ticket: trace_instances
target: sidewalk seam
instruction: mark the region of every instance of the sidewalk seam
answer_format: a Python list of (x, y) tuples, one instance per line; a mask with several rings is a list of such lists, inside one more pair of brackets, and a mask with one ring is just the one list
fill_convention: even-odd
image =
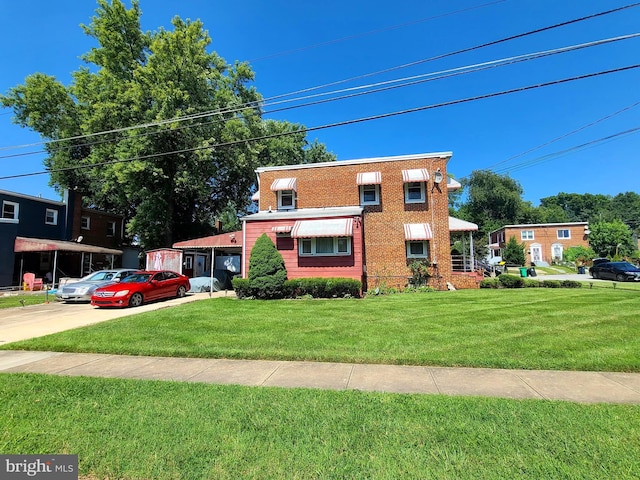
[(547, 400), (552, 400), (552, 398), (547, 397), (535, 388), (528, 382), (517, 373), (513, 372), (512, 374), (516, 377), (532, 391), (542, 399)]

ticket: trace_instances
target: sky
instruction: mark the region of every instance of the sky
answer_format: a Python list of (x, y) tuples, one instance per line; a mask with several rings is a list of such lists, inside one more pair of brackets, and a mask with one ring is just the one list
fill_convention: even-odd
[[(405, 0), (398, 1), (328, 0), (317, 2), (246, 0), (239, 2), (192, 0), (169, 2), (140, 0), (143, 30), (171, 29), (171, 18), (200, 19), (212, 38), (211, 48), (228, 62), (248, 61), (255, 73), (254, 86), (265, 99), (332, 84), (290, 96), (298, 102), (275, 105), (267, 101), (265, 117), (314, 127), (414, 109), (418, 111), (309, 132), (308, 139), (320, 141), (341, 160), (452, 151), (447, 171), (459, 180), (480, 169), (489, 169), (517, 180), (524, 190), (523, 198), (538, 206), (540, 199), (563, 192), (613, 195), (639, 190), (640, 115), (640, 67), (561, 83), (557, 81), (640, 64), (640, 36), (515, 63), (496, 64), (492, 68), (436, 79), (434, 73), (456, 69), (460, 73), (475, 65), (640, 33), (640, 6), (481, 48), (484, 44), (631, 4), (633, 0)], [(80, 56), (96, 45), (82, 30), (79, 24), (88, 24), (98, 5), (90, 0), (31, 0), (19, 2), (0, 0), (0, 18), (5, 19), (0, 35), (0, 92), (4, 93), (38, 71), (53, 76), (68, 86), (72, 72), (84, 65)], [(0, 108), (0, 189), (57, 200), (61, 196), (48, 185), (48, 174), (3, 178), (44, 171), (42, 154), (24, 155), (42, 146), (17, 147), (41, 142), (39, 135), (12, 123), (12, 111)], [(362, 86), (416, 77), (432, 81), (279, 112), (269, 110), (337, 96), (335, 92), (303, 101), (299, 97), (345, 89), (350, 93), (370, 91)], [(492, 94), (548, 83), (552, 85), (497, 95)], [(433, 60), (429, 59), (467, 49), (471, 50)]]

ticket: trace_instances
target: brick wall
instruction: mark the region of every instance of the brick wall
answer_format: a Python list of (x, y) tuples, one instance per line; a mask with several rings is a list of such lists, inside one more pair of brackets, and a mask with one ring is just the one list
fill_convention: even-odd
[[(526, 244), (527, 263), (532, 262), (531, 250), (531, 246), (536, 244), (540, 245), (542, 257), (542, 260), (551, 263), (553, 259), (552, 249), (554, 244), (560, 244), (565, 252), (569, 247), (580, 246), (588, 247), (589, 243), (584, 228), (585, 224), (571, 225), (573, 224), (557, 224), (545, 226), (535, 225), (529, 226), (525, 225), (505, 228), (505, 244), (513, 235), (518, 242)], [(521, 234), (522, 230), (532, 230), (535, 237), (531, 240), (521, 240)], [(558, 238), (557, 234), (558, 230), (569, 230), (570, 234), (570, 238)]]

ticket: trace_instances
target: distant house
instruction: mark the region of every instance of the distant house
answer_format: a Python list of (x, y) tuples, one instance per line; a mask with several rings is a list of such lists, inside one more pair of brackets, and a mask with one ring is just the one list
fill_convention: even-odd
[(123, 217), (82, 207), (82, 197), (74, 192), (65, 192), (64, 201), (56, 201), (0, 190), (0, 205), (2, 209), (0, 219), (0, 286), (14, 286), (22, 284), (23, 273), (30, 272), (41, 278), (50, 272), (54, 280), (64, 277), (79, 277), (94, 270), (115, 265), (122, 266)]
[(461, 288), (477, 288), (480, 277), (476, 274), (471, 237), (459, 262), (453, 262), (451, 254), (451, 236), (465, 236), (476, 229), (477, 225), (450, 218), (448, 212), (448, 190), (461, 187), (458, 182), (447, 182), (447, 166), (451, 152), (436, 153), (259, 168), (257, 172), (259, 190), (252, 198), (258, 202), (258, 212), (243, 218), (242, 261), (243, 277), (248, 276), (250, 252), (258, 237), (267, 233), (283, 256), (289, 278), (312, 277), (346, 277), (362, 280), (365, 290), (384, 285), (403, 288), (411, 275), (410, 265), (415, 261), (429, 260), (431, 266), (431, 285), (444, 290), (448, 284)]
[(515, 237), (518, 242), (526, 245), (527, 263), (543, 261), (549, 263), (562, 260), (565, 249), (575, 246), (589, 247), (588, 237), (589, 231), (588, 222), (570, 222), (568, 223), (526, 224), (514, 225), (507, 225), (489, 234), (489, 242), (490, 258), (502, 256), (502, 250), (511, 237)]

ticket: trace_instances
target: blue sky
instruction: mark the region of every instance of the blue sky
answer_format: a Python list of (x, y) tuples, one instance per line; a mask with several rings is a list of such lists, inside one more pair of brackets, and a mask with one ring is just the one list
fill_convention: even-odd
[[(202, 20), (212, 38), (212, 48), (230, 63), (236, 60), (249, 61), (256, 74), (255, 87), (265, 98), (368, 74), (630, 4), (632, 0), (444, 0), (384, 2), (353, 0), (310, 2), (247, 0), (240, 3), (199, 0), (164, 2), (141, 0), (143, 30), (169, 28), (172, 16)], [(541, 198), (562, 192), (615, 194), (639, 189), (638, 153), (640, 149), (640, 132), (620, 134), (640, 126), (640, 106), (628, 108), (640, 101), (640, 68), (552, 86), (377, 120), (311, 132), (308, 137), (323, 142), (340, 160), (446, 151), (454, 152), (447, 170), (459, 179), (474, 170), (490, 168), (514, 178), (524, 187), (524, 198), (537, 205)], [(266, 115), (311, 127), (463, 99), (633, 65), (640, 62), (640, 37), (350, 99)], [(0, 15), (5, 21), (0, 32), (0, 93), (24, 81), (27, 75), (37, 72), (49, 74), (68, 85), (71, 73), (83, 64), (79, 57), (95, 44), (78, 26), (89, 22), (97, 4), (86, 0), (0, 2)], [(460, 67), (640, 32), (640, 6), (627, 10), (485, 48), (337, 85), (322, 91), (352, 87)], [(39, 141), (38, 135), (12, 124), (10, 111), (1, 109), (0, 122), (0, 156), (31, 151), (39, 148), (3, 149)], [(48, 186), (47, 174), (0, 181), (0, 189), (58, 199), (56, 192)], [(43, 171), (41, 155), (0, 158), (0, 177)], [(559, 137), (565, 137), (532, 152), (528, 152)]]

